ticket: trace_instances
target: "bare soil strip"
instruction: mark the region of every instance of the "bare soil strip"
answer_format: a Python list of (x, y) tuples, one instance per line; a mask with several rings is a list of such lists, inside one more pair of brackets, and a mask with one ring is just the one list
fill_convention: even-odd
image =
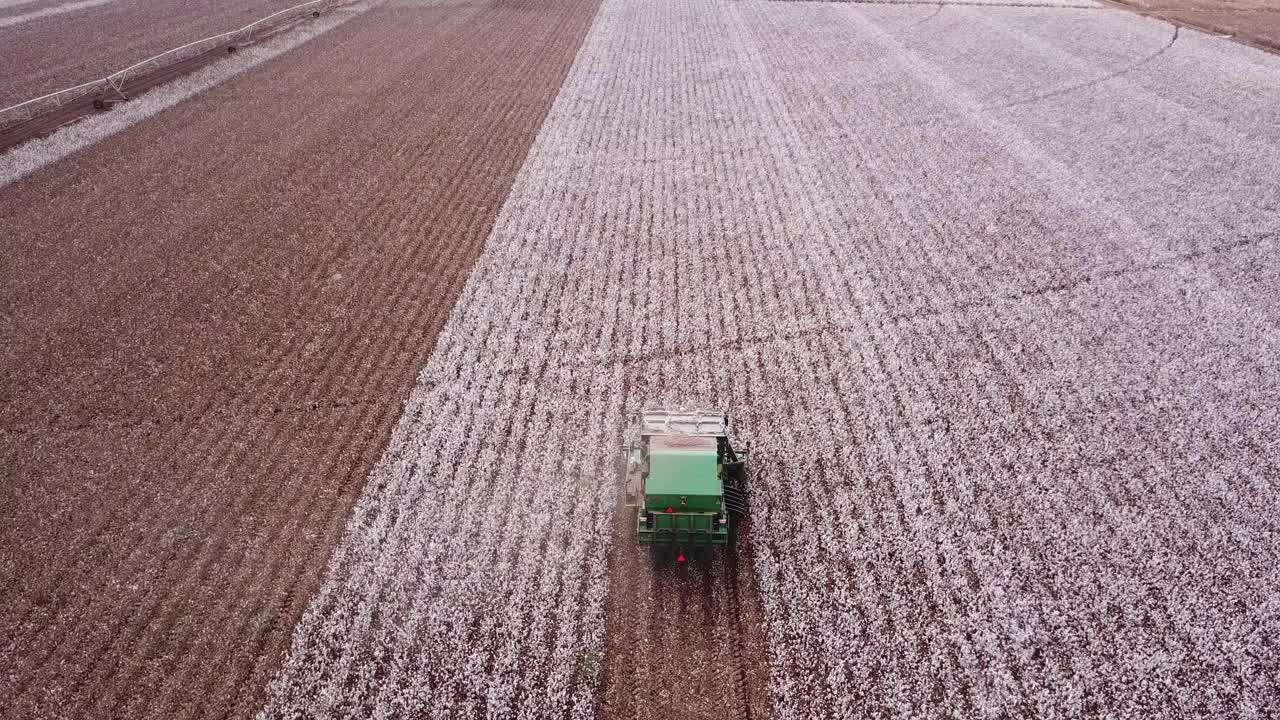
[(739, 529), (736, 545), (725, 552), (686, 550), (688, 562), (677, 564), (672, 553), (638, 546), (635, 541), (635, 510), (620, 506), (616, 509), (613, 545), (608, 556), (610, 584), (606, 626), (607, 647), (602, 666), (599, 718), (739, 718), (746, 720), (772, 717), (772, 699), (765, 650), (764, 619), (752, 562), (753, 552), (749, 522)]
[[(104, 102), (98, 95), (90, 94), (26, 121), (0, 129), (0, 153), (33, 139), (44, 137), (71, 123), (117, 104), (121, 100), (116, 96), (106, 97), (107, 107), (98, 107), (97, 103)], [(128, 94), (135, 95), (184, 76), (212, 62), (226, 58), (230, 44), (224, 44), (151, 73), (132, 84)]]
[[(243, 25), (296, 3), (289, 0), (118, 0), (109, 4), (85, 8), (77, 12), (37, 18), (16, 26), (0, 28), (0, 43), (4, 48), (4, 62), (0, 72), (0, 107), (4, 107), (89, 80), (95, 79), (173, 47)], [(19, 11), (28, 12), (35, 8), (21, 7)]]
[(1280, 6), (1272, 0), (1108, 0), (1113, 3), (1131, 8), (1143, 14), (1218, 34), (1231, 36), (1235, 39), (1254, 46), (1274, 52), (1280, 52)]
[[(29, 123), (13, 127), (13, 137), (26, 140), (0, 154), (0, 188), (7, 185), (136, 125), (231, 79), (244, 74), (351, 20), (378, 4), (378, 0), (366, 2), (343, 3), (322, 13), (319, 19), (305, 18), (298, 24), (284, 24), (262, 41), (240, 46), (237, 52), (218, 61), (208, 53), (143, 76), (140, 80), (153, 87), (137, 96), (135, 83), (129, 83), (134, 95), (129, 102), (111, 107), (111, 112), (95, 112), (93, 116), (69, 122), (41, 137), (25, 138), (29, 133), (41, 133), (60, 118), (72, 117), (87, 106), (70, 103), (62, 109), (38, 116)], [(205, 67), (193, 67), (205, 61)]]
[(32, 10), (22, 14), (0, 16), (0, 28), (11, 27), (38, 19), (82, 10), (110, 3), (117, 0), (78, 0)]
[(6, 259), (0, 293), (5, 344), (0, 351), (0, 577), (0, 717), (249, 717), (253, 712), (372, 467), (589, 25), (594, 3), (455, 3), (372, 12), (268, 65), (0, 191), (0, 252)]
[[(121, 85), (118, 92), (90, 93), (24, 121), (0, 127), (0, 153), (31, 140), (45, 137), (81, 119), (112, 109), (153, 89), (185, 77), (246, 47), (265, 41), (311, 19), (285, 18), (278, 24), (268, 24), (233, 42), (224, 42), (197, 54), (162, 66), (138, 76), (130, 78)], [(336, 11), (340, 15), (352, 12), (353, 8), (349, 6)], [(323, 8), (327, 12), (332, 12), (335, 8)]]

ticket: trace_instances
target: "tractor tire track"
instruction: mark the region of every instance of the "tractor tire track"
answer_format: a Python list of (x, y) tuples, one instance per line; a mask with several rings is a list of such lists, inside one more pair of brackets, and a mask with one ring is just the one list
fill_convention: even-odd
[(752, 566), (749, 523), (738, 530), (737, 549), (688, 551), (688, 562), (679, 564), (670, 550), (637, 546), (635, 539), (635, 511), (620, 504), (615, 509), (614, 533), (608, 561), (610, 588), (606, 615), (608, 647), (602, 662), (599, 717), (611, 719), (638, 719), (656, 716), (678, 718), (740, 718), (747, 720), (772, 717), (767, 663), (763, 662), (763, 616)]
[(1098, 77), (1045, 92), (982, 108), (988, 110), (1006, 109), (1044, 101), (1090, 88), (1132, 72), (1157, 59), (1172, 47), (1178, 38), (1180, 27), (1175, 25), (1168, 41), (1155, 51), (1125, 66)]

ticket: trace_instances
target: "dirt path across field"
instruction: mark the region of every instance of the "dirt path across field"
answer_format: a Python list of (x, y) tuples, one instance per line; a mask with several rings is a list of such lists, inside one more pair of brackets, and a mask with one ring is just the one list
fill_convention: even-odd
[(1131, 7), (1145, 14), (1219, 34), (1230, 35), (1245, 42), (1274, 51), (1280, 52), (1280, 4), (1272, 0), (1110, 0), (1119, 4)]
[(406, 4), (373, 11), (267, 65), (0, 191), (0, 309), (0, 550), (0, 717), (247, 717), (252, 714), (372, 467), (592, 19), (594, 1)]

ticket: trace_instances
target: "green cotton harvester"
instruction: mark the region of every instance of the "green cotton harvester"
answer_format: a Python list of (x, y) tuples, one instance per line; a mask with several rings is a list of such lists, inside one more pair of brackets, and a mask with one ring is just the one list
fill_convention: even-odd
[(636, 523), (638, 542), (643, 545), (672, 547), (680, 553), (677, 559), (683, 562), (683, 548), (702, 546), (723, 546), (731, 543), (734, 522), (745, 514), (747, 507), (745, 462), (748, 451), (732, 444), (730, 418), (721, 411), (651, 409), (630, 417), (627, 427), (628, 441), (624, 447), (626, 505), (638, 508)]

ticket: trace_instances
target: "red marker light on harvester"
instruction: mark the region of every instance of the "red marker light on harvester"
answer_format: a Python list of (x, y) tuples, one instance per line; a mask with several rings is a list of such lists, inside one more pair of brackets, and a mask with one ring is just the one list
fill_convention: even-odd
[(687, 560), (683, 554), (678, 554), (677, 558), (676, 559), (677, 563), (683, 563)]
[(674, 511), (673, 507), (669, 506), (665, 509), (664, 513), (674, 513)]

